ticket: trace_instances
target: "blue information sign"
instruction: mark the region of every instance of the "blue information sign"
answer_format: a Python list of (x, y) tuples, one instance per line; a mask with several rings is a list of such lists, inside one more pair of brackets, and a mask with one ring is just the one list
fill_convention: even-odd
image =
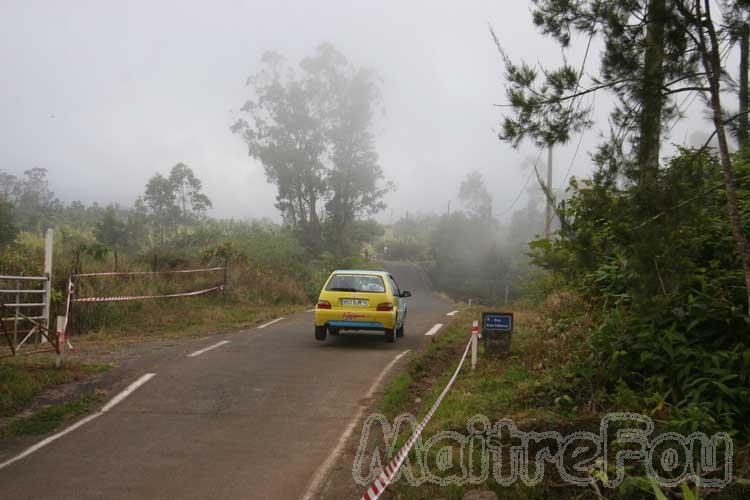
[(513, 315), (509, 313), (484, 313), (483, 318), (484, 322), (483, 327), (484, 330), (504, 331), (512, 331), (513, 327)]

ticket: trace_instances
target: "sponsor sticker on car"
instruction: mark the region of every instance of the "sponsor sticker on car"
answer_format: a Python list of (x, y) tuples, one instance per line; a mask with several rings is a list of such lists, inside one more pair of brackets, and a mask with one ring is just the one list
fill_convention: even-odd
[(343, 319), (349, 321), (358, 319), (362, 319), (366, 318), (366, 314), (356, 313), (347, 312), (343, 314)]

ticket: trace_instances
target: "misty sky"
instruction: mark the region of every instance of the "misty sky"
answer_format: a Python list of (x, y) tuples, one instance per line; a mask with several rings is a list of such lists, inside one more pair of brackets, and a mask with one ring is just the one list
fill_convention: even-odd
[[(189, 164), (204, 183), (205, 191), (214, 202), (214, 217), (279, 217), (274, 205), (275, 187), (267, 183), (261, 165), (247, 156), (245, 144), (228, 130), (249, 94), (245, 79), (256, 71), (263, 50), (274, 49), (296, 62), (322, 42), (332, 42), (352, 63), (377, 69), (382, 77), (384, 114), (377, 119), (377, 145), (385, 173), (399, 188), (387, 197), (389, 208), (378, 218), (386, 222), (409, 211), (445, 211), (448, 199), (455, 199), (461, 179), (472, 169), (481, 171), (493, 193), (495, 213), (502, 217), (526, 181), (529, 170), (520, 167), (528, 157), (537, 158), (538, 152), (528, 145), (517, 151), (497, 140), (493, 132), (502, 114), (492, 103), (504, 102), (502, 66), (486, 26), (491, 23), (512, 57), (549, 65), (560, 64), (562, 54), (554, 41), (541, 37), (532, 26), (528, 2), (513, 0), (411, 1), (232, 1), (192, 2), (141, 1), (111, 2), (4, 0), (0, 4), (0, 169), (18, 174), (34, 166), (48, 168), (53, 191), (62, 199), (131, 205), (155, 171), (166, 173), (177, 161)], [(580, 176), (591, 172), (587, 152), (598, 142), (597, 131), (588, 132), (570, 173)], [(579, 139), (556, 152), (555, 188), (561, 185)], [(605, 128), (609, 97), (596, 96), (596, 116)], [(567, 55), (571, 63), (580, 65), (586, 42), (581, 41)], [(687, 128), (681, 124), (673, 130), (672, 142), (683, 143)], [(593, 53), (586, 70), (595, 72), (599, 58)], [(693, 124), (705, 128), (707, 123), (695, 119)]]

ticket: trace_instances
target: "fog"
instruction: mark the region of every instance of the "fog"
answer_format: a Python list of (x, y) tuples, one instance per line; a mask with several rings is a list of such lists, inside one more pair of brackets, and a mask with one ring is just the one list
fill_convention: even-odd
[[(563, 58), (555, 42), (538, 34), (531, 23), (530, 3), (517, 1), (403, 2), (389, 1), (370, 2), (319, 1), (315, 2), (259, 1), (181, 2), (63, 2), (19, 1), (0, 4), (0, 109), (0, 169), (15, 175), (35, 166), (48, 169), (51, 187), (60, 199), (131, 205), (155, 171), (166, 173), (172, 165), (183, 161), (192, 167), (214, 204), (213, 217), (280, 217), (274, 205), (275, 186), (266, 182), (261, 163), (248, 157), (246, 144), (229, 130), (249, 94), (245, 79), (258, 70), (262, 51), (275, 49), (294, 64), (324, 42), (330, 42), (355, 65), (375, 68), (382, 78), (383, 112), (377, 118), (377, 147), (385, 174), (398, 188), (387, 196), (388, 208), (377, 217), (383, 222), (393, 221), (407, 212), (443, 211), (456, 196), (461, 179), (472, 169), (482, 173), (493, 194), (495, 214), (503, 218), (528, 179), (528, 161), (540, 153), (527, 144), (518, 151), (497, 140), (495, 132), (502, 110), (492, 105), (504, 101), (502, 65), (487, 29), (491, 23), (511, 57), (557, 66)], [(587, 152), (599, 141), (596, 131), (586, 133), (575, 162), (571, 163), (579, 137), (555, 151), (555, 187), (560, 187), (566, 174), (583, 176), (592, 170)], [(606, 127), (608, 96), (600, 95), (594, 103), (599, 126)], [(586, 43), (578, 43), (566, 54), (571, 64), (580, 65)], [(673, 130), (674, 143), (688, 137), (683, 124)], [(587, 72), (595, 72), (598, 58), (591, 55)]]

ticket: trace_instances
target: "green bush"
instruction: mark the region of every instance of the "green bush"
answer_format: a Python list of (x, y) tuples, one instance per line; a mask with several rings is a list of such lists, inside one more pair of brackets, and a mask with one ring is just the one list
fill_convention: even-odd
[[(715, 160), (703, 152), (683, 151), (660, 173), (658, 188), (648, 212), (635, 187), (611, 188), (592, 181), (572, 182), (570, 196), (562, 211), (563, 225), (554, 241), (541, 240), (531, 245), (533, 262), (548, 271), (551, 281), (574, 287), (595, 315), (598, 326), (590, 332), (590, 350), (578, 363), (570, 363), (566, 370), (575, 379), (589, 378), (602, 395), (610, 394), (608, 404), (632, 407), (639, 403), (633, 394), (640, 394), (642, 408), (665, 422), (667, 426), (684, 431), (731, 431), (746, 441), (750, 436), (750, 341), (741, 264), (727, 220), (721, 171)], [(733, 160), (739, 181), (738, 200), (747, 235), (750, 231), (750, 163), (738, 154)]]

